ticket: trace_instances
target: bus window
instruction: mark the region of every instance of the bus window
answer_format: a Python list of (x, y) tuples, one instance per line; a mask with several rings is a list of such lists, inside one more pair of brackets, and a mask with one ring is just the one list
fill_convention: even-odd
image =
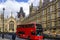
[(43, 30), (42, 25), (40, 24), (36, 24), (36, 30), (42, 32)]
[(42, 25), (40, 24), (36, 24), (36, 35), (41, 35), (41, 34), (43, 31)]
[(30, 28), (34, 27), (34, 24), (26, 24), (28, 25), (24, 24), (26, 25), (18, 25), (17, 28)]
[(16, 27), (19, 28), (19, 25)]
[(17, 29), (18, 28), (24, 27), (21, 25), (17, 25)]
[(34, 24), (28, 24), (26, 25), (25, 23), (24, 28), (30, 28), (34, 27)]
[(22, 31), (18, 32), (20, 34), (24, 34), (24, 32), (20, 32)]
[(38, 29), (42, 28), (42, 25), (40, 24), (36, 24), (36, 28)]

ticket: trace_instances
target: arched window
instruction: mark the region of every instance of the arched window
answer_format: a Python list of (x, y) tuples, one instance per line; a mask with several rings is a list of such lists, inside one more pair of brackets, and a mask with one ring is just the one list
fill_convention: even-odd
[(14, 30), (14, 21), (10, 21), (9, 24), (9, 30), (15, 31)]

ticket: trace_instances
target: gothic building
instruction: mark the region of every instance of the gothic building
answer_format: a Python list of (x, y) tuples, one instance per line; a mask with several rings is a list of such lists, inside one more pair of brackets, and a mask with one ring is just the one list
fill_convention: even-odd
[(21, 24), (21, 22), (21, 20), (22, 22), (25, 17), (25, 13), (22, 6), (21, 8), (20, 6), (20, 11), (16, 13), (19, 13), (17, 14), (19, 21), (18, 19), (18, 24), (16, 25)]
[[(41, 24), (44, 30), (45, 31), (50, 30), (51, 33), (54, 29), (55, 33), (60, 34), (60, 0), (50, 0), (52, 1), (48, 0), (43, 0), (43, 3), (42, 0), (40, 0), (39, 6), (37, 7), (33, 6), (33, 4), (31, 4), (30, 9), (30, 13), (28, 17), (26, 18), (25, 19), (25, 14), (22, 7), (21, 6), (19, 13), (18, 11), (18, 16), (19, 20), (17, 20), (11, 16), (10, 18), (4, 19), (4, 25), (5, 23), (4, 28), (5, 32), (7, 30), (7, 32), (10, 31), (8, 32), (15, 31), (16, 31), (16, 28), (17, 25), (20, 24), (27, 24), (32, 22), (36, 22), (37, 24)], [(2, 28), (2, 20), (0, 16), (0, 23), (1, 27), (0, 25), (0, 32)], [(14, 24), (14, 27), (11, 27), (13, 26)], [(13, 28), (14, 28), (15, 28), (14, 30)], [(9, 29), (7, 29), (7, 28), (8, 28)]]
[[(54, 29), (56, 33), (59, 33), (60, 32), (59, 30), (60, 30), (60, 4), (59, 3), (60, 3), (60, 0), (52, 0), (50, 1), (50, 0), (43, 0), (43, 3), (42, 0), (40, 0), (40, 3), (39, 6), (36, 8), (33, 6), (33, 4), (30, 6), (30, 14), (29, 17), (26, 18), (24, 18), (24, 20), (23, 21), (21, 21), (21, 24), (27, 24), (27, 23), (35, 22), (40, 24), (42, 24), (44, 31), (50, 30), (52, 32)], [(37, 9), (38, 8), (38, 9)]]
[[(1, 14), (0, 14), (0, 32), (3, 32), (3, 28), (4, 30), (4, 32), (17, 32), (16, 31), (17, 24), (16, 20), (12, 15), (8, 18), (4, 18), (4, 28), (3, 27), (3, 20), (2, 22), (3, 18), (2, 19), (3, 15)], [(12, 13), (11, 12), (11, 14), (12, 14)]]
[(20, 11), (18, 13), (18, 18), (22, 17), (20, 16), (25, 17), (25, 14), (22, 7), (20, 7)]
[[(4, 26), (3, 26), (3, 14), (0, 13), (0, 32), (3, 32), (3, 29), (4, 29), (4, 32), (16, 32), (16, 29), (18, 24), (21, 24), (21, 21), (23, 21), (24, 18), (25, 16), (25, 14), (22, 7), (21, 6), (19, 12), (18, 12), (18, 19), (14, 18), (11, 11), (11, 16), (9, 18), (8, 17), (6, 18), (4, 17)], [(18, 20), (19, 19), (19, 20)]]

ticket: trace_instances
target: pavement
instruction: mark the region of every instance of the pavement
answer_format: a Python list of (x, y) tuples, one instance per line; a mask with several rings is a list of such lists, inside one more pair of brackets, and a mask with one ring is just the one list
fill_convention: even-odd
[[(2, 35), (0, 35), (0, 40), (12, 40), (12, 35), (5, 34), (4, 37), (4, 39), (2, 39)], [(28, 39), (24, 39), (18, 38), (17, 35), (15, 40), (26, 40)], [(44, 38), (44, 40), (56, 40), (54, 39), (50, 39)], [(48, 31), (48, 33), (49, 33), (49, 32)]]
[(7, 38), (2, 39), (0, 36), (0, 40), (11, 40), (9, 39), (5, 39)]
[[(4, 37), (4, 39), (2, 39), (2, 35), (0, 35), (0, 40), (12, 40), (12, 35), (5, 34)], [(15, 40), (27, 40), (25, 39), (18, 38), (17, 35)]]
[[(0, 40), (11, 40), (13, 39), (8, 39), (6, 38), (2, 39), (0, 36)], [(27, 40), (25, 39), (17, 38), (14, 40)]]

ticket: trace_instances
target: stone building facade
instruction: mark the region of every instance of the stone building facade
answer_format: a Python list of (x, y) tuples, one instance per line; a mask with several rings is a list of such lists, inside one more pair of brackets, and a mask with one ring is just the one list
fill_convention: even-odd
[[(16, 19), (11, 16), (10, 18), (6, 19), (5, 18), (5, 22), (6, 22), (4, 26), (6, 26), (6, 28), (8, 28), (8, 29), (5, 29), (4, 27), (4, 30), (6, 30), (10, 32), (11, 30), (15, 30), (16, 32), (16, 25), (19, 24), (27, 24), (33, 22), (37, 22), (35, 23), (41, 24), (45, 32), (47, 30), (53, 31), (51, 30), (55, 30), (56, 33), (59, 33), (60, 31), (60, 0), (51, 0), (53, 1), (47, 0), (45, 1), (43, 0), (43, 3), (42, 0), (40, 0), (39, 6), (37, 7), (33, 6), (33, 4), (31, 4), (30, 8), (30, 12), (29, 16), (25, 18), (25, 15), (23, 11), (21, 12), (21, 9), (19, 13), (18, 11), (18, 13), (20, 16), (18, 21), (16, 21)], [(15, 29), (12, 29), (12, 27), (9, 29), (9, 25), (10, 25), (14, 26), (11, 24), (14, 24), (15, 25)], [(1, 21), (0, 26), (1, 24), (0, 29), (1, 31), (2, 26), (2, 19), (0, 17), (0, 23)], [(22, 13), (23, 12), (23, 15)]]
[[(52, 1), (48, 0), (44, 0), (46, 1), (43, 0), (43, 1), (42, 3), (42, 0), (41, 0), (40, 1), (40, 3), (38, 7), (37, 8), (32, 5), (34, 4), (31, 4), (30, 9), (30, 14), (26, 19), (25, 17), (23, 21), (21, 21), (21, 24), (25, 24), (29, 23), (34, 22), (41, 24), (42, 24), (43, 28), (46, 30), (51, 30), (49, 31), (56, 30), (54, 31), (58, 33), (59, 32), (60, 32), (59, 29), (60, 31), (60, 0), (50, 0)], [(58, 31), (56, 31), (57, 29)]]
[(3, 28), (4, 30), (4, 32), (16, 32), (17, 23), (16, 20), (12, 15), (8, 18), (4, 18), (4, 28), (3, 27), (3, 18), (1, 17), (3, 17), (1, 13), (0, 18), (0, 32), (3, 32)]
[[(21, 22), (25, 16), (25, 14), (22, 7), (21, 7), (18, 13), (19, 18), (18, 16), (18, 18), (14, 18), (12, 14), (12, 13), (11, 11), (11, 16), (6, 18), (5, 16), (4, 19), (4, 23), (3, 22), (3, 14), (0, 13), (0, 32), (3, 32), (4, 29), (4, 32), (16, 32), (17, 25), (20, 24), (21, 24)], [(3, 23), (4, 25), (3, 27)]]

